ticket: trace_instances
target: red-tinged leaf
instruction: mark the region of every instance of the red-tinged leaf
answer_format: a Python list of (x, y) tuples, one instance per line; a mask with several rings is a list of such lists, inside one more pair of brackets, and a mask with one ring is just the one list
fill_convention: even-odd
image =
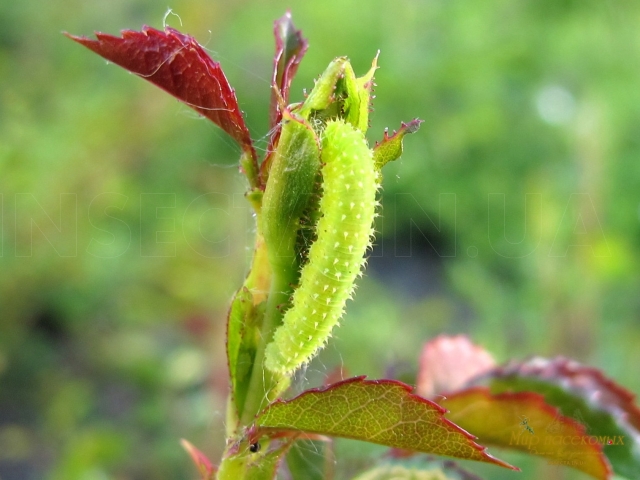
[(435, 395), (458, 390), (466, 384), (471, 379), (492, 369), (496, 365), (492, 356), (481, 347), (474, 345), (465, 335), (451, 336), (441, 335), (425, 344), (421, 355), (416, 390), (419, 395), (430, 399)]
[(633, 394), (606, 377), (598, 370), (565, 358), (546, 359), (537, 357), (523, 362), (513, 362), (503, 367), (497, 368), (483, 378), (477, 379), (474, 383), (488, 385), (493, 393), (528, 391), (534, 391), (544, 396), (545, 402), (560, 409), (563, 415), (572, 417), (584, 425), (590, 435), (598, 438), (616, 474), (629, 478), (636, 478), (640, 468), (640, 410), (635, 403), (635, 398)]
[[(297, 30), (293, 24), (290, 12), (288, 12), (279, 19), (274, 22), (274, 34), (276, 46), (274, 58), (274, 67), (272, 79), (272, 87), (278, 91), (282, 100), (286, 104), (288, 103), (290, 84), (305, 53), (308, 47), (308, 42), (302, 35), (301, 30)], [(282, 113), (279, 107), (279, 99), (276, 91), (272, 91), (271, 95), (270, 116), (270, 127), (272, 128), (278, 124), (282, 118)]]
[(486, 462), (512, 469), (517, 469), (487, 453), (484, 448), (473, 441), (474, 437), (444, 417), (445, 410), (436, 404), (412, 393), (412, 388), (405, 384), (390, 380), (367, 381), (364, 377), (355, 377), (324, 388), (311, 389), (288, 401), (277, 400), (257, 416), (255, 424), (257, 435), (273, 435), (283, 431), (314, 433), (366, 441), (392, 447)]
[[(261, 168), (261, 174), (264, 178), (271, 164), (273, 152), (278, 144), (281, 131), (280, 124), (283, 114), (282, 107), (288, 103), (290, 84), (308, 47), (308, 42), (302, 35), (301, 30), (296, 30), (291, 18), (291, 14), (288, 10), (282, 17), (274, 22), (275, 49), (270, 108), (270, 126), (272, 133), (270, 138), (266, 156)], [(262, 178), (263, 184), (266, 179)]]
[(640, 410), (635, 402), (636, 396), (604, 375), (601, 371), (595, 368), (583, 365), (578, 362), (562, 357), (547, 359), (537, 357), (524, 362), (513, 362), (498, 368), (492, 373), (492, 377), (499, 378), (504, 378), (515, 375), (522, 377), (528, 377), (544, 379), (565, 385), (570, 390), (577, 393), (586, 398), (590, 398), (604, 409), (624, 418), (625, 422), (636, 430), (640, 432)]
[(552, 464), (570, 466), (586, 473), (599, 480), (611, 479), (611, 468), (598, 438), (588, 435), (583, 425), (571, 418), (562, 416), (559, 410), (545, 403), (543, 396), (531, 392), (505, 393), (493, 395), (485, 387), (476, 387), (449, 395), (440, 403), (450, 410), (447, 417), (463, 428), (473, 431), (481, 442), (522, 451), (534, 455), (545, 457)]
[(217, 469), (202, 452), (185, 439), (181, 439), (181, 443), (183, 447), (191, 457), (199, 472), (202, 480), (214, 480)]
[(237, 141), (255, 162), (256, 155), (233, 89), (229, 84), (218, 62), (212, 60), (201, 45), (193, 38), (167, 26), (163, 32), (144, 25), (141, 32), (126, 30), (122, 31), (122, 36), (118, 37), (102, 33), (96, 33), (97, 40), (66, 34), (69, 38), (83, 45), (106, 59), (147, 80), (163, 89), (215, 123)]
[(414, 119), (408, 123), (401, 122), (401, 128), (390, 136), (388, 134), (388, 130), (385, 130), (383, 138), (380, 142), (376, 142), (374, 149), (374, 162), (377, 168), (380, 169), (386, 164), (399, 158), (403, 151), (403, 139), (406, 134), (414, 133), (419, 129), (420, 125), (423, 121), (418, 119)]

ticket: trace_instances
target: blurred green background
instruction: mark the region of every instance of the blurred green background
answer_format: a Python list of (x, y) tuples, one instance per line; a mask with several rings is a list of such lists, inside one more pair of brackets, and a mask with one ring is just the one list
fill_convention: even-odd
[[(334, 341), (300, 378), (299, 387), (318, 384), (326, 373), (341, 364), (352, 374), (391, 375), (412, 382), (422, 342), (440, 333), (465, 333), (503, 360), (513, 357), (566, 355), (598, 367), (631, 390), (640, 393), (640, 306), (638, 260), (640, 249), (640, 2), (600, 0), (380, 1), (279, 2), (175, 0), (167, 24), (195, 36), (220, 61), (238, 97), (259, 148), (266, 148), (269, 81), (273, 55), (272, 22), (289, 8), (311, 45), (292, 87), (291, 101), (296, 101), (335, 55), (349, 55), (356, 71), (364, 74), (377, 50), (381, 50), (370, 142), (415, 116), (425, 120), (420, 131), (406, 140), (405, 156), (385, 170), (382, 222), (368, 272)], [(186, 437), (215, 460), (223, 447), (226, 372), (224, 336), (227, 303), (245, 275), (251, 252), (253, 221), (243, 194), (246, 183), (235, 167), (239, 150), (221, 131), (158, 89), (112, 65), (60, 35), (139, 29), (144, 23), (161, 29), (167, 5), (145, 0), (0, 2), (0, 359), (0, 480), (195, 479), (195, 471), (177, 440)], [(506, 456), (530, 471), (522, 475), (471, 466), (491, 479), (584, 478), (537, 460)], [(342, 477), (374, 462), (380, 451), (344, 441), (337, 457)]]

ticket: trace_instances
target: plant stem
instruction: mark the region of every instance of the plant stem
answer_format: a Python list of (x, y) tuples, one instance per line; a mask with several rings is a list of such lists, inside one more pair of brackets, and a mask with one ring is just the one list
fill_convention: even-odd
[(251, 424), (256, 414), (265, 406), (268, 401), (272, 400), (288, 386), (288, 379), (277, 376), (264, 367), (264, 357), (266, 346), (272, 338), (275, 330), (281, 323), (283, 315), (281, 306), (288, 302), (291, 288), (290, 283), (290, 275), (284, 274), (279, 275), (274, 273), (272, 279), (270, 292), (260, 334), (261, 338), (256, 353), (252, 370), (249, 389), (243, 411), (240, 418), (240, 424), (246, 426)]
[(247, 178), (252, 189), (258, 189), (261, 187), (259, 173), (259, 169), (255, 155), (255, 151), (251, 148), (246, 148), (240, 158), (240, 163), (241, 169), (244, 173)]

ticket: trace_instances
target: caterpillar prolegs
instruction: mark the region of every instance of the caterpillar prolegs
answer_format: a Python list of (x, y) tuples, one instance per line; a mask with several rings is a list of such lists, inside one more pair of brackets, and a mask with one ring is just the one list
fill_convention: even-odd
[(329, 121), (322, 135), (321, 153), (323, 194), (320, 203), (320, 216), (316, 228), (317, 238), (309, 249), (307, 262), (301, 270), (299, 287), (293, 292), (292, 305), (284, 315), (283, 324), (276, 329), (273, 339), (266, 349), (265, 365), (271, 371), (284, 374), (291, 372), (310, 360), (329, 338), (332, 329), (342, 316), (346, 302), (353, 294), (355, 278), (360, 274), (365, 261), (364, 255), (371, 242), (376, 204), (376, 195), (379, 185), (379, 173), (374, 164), (372, 154), (361, 131), (341, 120)]

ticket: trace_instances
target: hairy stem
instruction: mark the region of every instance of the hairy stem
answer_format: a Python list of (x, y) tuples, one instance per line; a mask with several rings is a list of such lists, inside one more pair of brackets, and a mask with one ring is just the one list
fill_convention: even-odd
[(240, 423), (246, 426), (251, 424), (255, 415), (270, 401), (280, 394), (288, 385), (288, 379), (273, 374), (264, 367), (264, 358), (266, 346), (271, 340), (275, 329), (281, 324), (283, 315), (281, 307), (287, 303), (291, 294), (290, 275), (273, 273), (271, 287), (266, 309), (260, 333), (261, 337), (255, 357), (250, 382), (249, 390), (243, 411), (240, 417)]

